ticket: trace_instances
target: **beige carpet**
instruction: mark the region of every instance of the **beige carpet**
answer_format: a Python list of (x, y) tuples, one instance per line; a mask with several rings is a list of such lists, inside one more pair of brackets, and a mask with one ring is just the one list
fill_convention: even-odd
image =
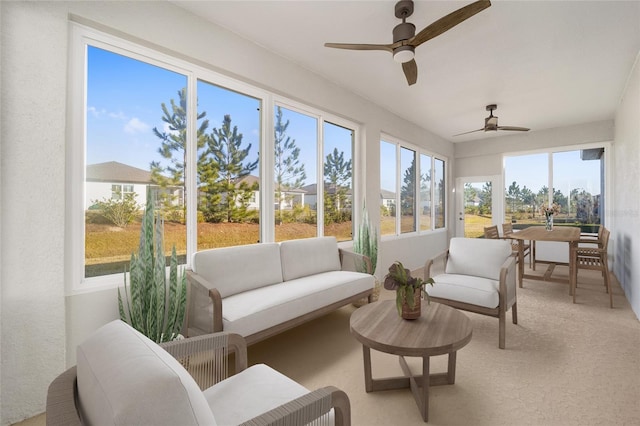
[[(518, 326), (507, 321), (506, 350), (498, 349), (498, 320), (468, 313), (474, 328), (472, 341), (458, 352), (455, 385), (433, 387), (431, 391), (429, 425), (640, 425), (640, 324), (618, 286), (614, 286), (614, 310), (609, 309), (601, 278), (597, 272), (580, 271), (578, 303), (572, 304), (567, 285), (527, 280), (518, 293)], [(424, 425), (409, 390), (365, 393), (361, 345), (349, 334), (349, 316), (356, 308), (349, 306), (249, 348), (249, 363), (267, 363), (311, 389), (332, 384), (347, 392), (352, 401), (352, 425)], [(373, 377), (402, 375), (397, 358), (373, 351)], [(446, 356), (432, 357), (432, 372), (446, 371)], [(32, 426), (44, 425), (44, 415), (22, 423)], [(409, 359), (414, 371), (419, 371), (419, 359)], [(556, 268), (555, 275), (566, 274), (566, 268)], [(392, 298), (394, 293), (383, 291), (382, 298)]]

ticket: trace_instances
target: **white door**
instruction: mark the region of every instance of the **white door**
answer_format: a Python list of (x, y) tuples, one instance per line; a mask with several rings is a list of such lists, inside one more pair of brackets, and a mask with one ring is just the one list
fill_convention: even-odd
[(502, 203), (501, 176), (485, 176), (481, 177), (462, 177), (456, 179), (456, 236), (462, 237), (475, 238), (484, 236), (484, 227), (501, 223), (503, 215)]

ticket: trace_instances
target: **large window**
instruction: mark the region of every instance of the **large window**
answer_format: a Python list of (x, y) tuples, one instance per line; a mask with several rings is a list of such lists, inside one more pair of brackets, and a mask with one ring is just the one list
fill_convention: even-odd
[(604, 204), (604, 147), (577, 150), (541, 153), (528, 155), (505, 157), (505, 219), (513, 223), (517, 229), (533, 224), (543, 224), (544, 216), (540, 211), (542, 207), (554, 203), (558, 205), (560, 210), (554, 218), (554, 225), (579, 225), (584, 232), (597, 232), (598, 225), (603, 223), (602, 213)]
[(445, 226), (446, 210), (445, 161), (408, 144), (395, 140), (390, 137), (384, 137), (380, 143), (380, 180), (381, 235), (397, 235), (437, 229)]
[(195, 65), (79, 25), (73, 25), (72, 34), (74, 41), (71, 62), (73, 148), (71, 152), (70, 173), (72, 177), (70, 235), (72, 242), (73, 286), (89, 281), (120, 284), (131, 255), (138, 247), (142, 211), (148, 194), (152, 195), (157, 210), (164, 219), (165, 252), (168, 256), (174, 244), (181, 263), (186, 264), (194, 250), (333, 234), (342, 242), (352, 238), (353, 181), (356, 126), (348, 121), (274, 95)]

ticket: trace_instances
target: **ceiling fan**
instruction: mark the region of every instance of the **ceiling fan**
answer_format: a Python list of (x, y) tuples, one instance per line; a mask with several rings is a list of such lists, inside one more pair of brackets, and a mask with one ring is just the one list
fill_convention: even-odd
[(403, 20), (393, 30), (393, 44), (360, 44), (338, 43), (325, 43), (325, 47), (355, 50), (380, 50), (392, 53), (395, 61), (401, 63), (409, 86), (415, 84), (417, 80), (417, 65), (414, 59), (414, 49), (429, 40), (443, 33), (490, 6), (491, 2), (487, 0), (478, 0), (447, 15), (432, 23), (417, 34), (414, 33), (416, 29), (414, 24), (406, 22), (406, 18), (412, 15), (414, 8), (413, 0), (401, 0), (395, 4), (395, 16)]
[(458, 136), (471, 133), (482, 131), (486, 132), (489, 131), (495, 131), (499, 130), (506, 131), (528, 131), (531, 129), (523, 127), (505, 126), (498, 126), (498, 117), (493, 115), (493, 111), (497, 109), (497, 104), (491, 104), (486, 106), (486, 110), (490, 112), (490, 116), (485, 119), (485, 124), (483, 128), (475, 130), (454, 135), (453, 136)]

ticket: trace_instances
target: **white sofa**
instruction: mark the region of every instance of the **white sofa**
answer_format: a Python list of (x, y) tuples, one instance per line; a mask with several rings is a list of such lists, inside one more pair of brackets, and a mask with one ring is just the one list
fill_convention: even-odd
[[(435, 282), (433, 287), (427, 287), (427, 291), (432, 300), (460, 309), (499, 318), (499, 348), (505, 349), (505, 326), (506, 311), (512, 309), (512, 322), (517, 325), (516, 266), (516, 259), (512, 252), (511, 244), (505, 240), (469, 238), (452, 238), (448, 250), (435, 258), (426, 261), (424, 271), (425, 279), (432, 277)], [(438, 264), (439, 260), (445, 261), (442, 265)]]
[[(223, 425), (280, 425), (296, 426), (320, 419), (339, 425), (350, 425), (350, 403), (347, 395), (336, 387), (329, 386), (312, 391), (264, 364), (247, 367), (246, 345), (242, 337), (234, 334), (220, 333), (165, 343), (161, 347), (122, 321), (116, 320), (101, 327), (77, 347), (77, 365), (58, 376), (48, 388), (46, 422), (48, 426), (99, 425), (152, 425), (156, 426)], [(232, 350), (235, 362), (234, 374), (229, 377), (227, 361)]]
[(249, 345), (264, 339), (372, 294), (375, 280), (372, 275), (355, 271), (357, 264), (370, 260), (361, 255), (339, 249), (335, 237), (319, 237), (273, 243), (266, 243), (199, 251), (193, 255), (191, 267), (187, 272), (188, 287), (187, 334), (193, 336), (222, 331), (236, 333), (244, 337)]

